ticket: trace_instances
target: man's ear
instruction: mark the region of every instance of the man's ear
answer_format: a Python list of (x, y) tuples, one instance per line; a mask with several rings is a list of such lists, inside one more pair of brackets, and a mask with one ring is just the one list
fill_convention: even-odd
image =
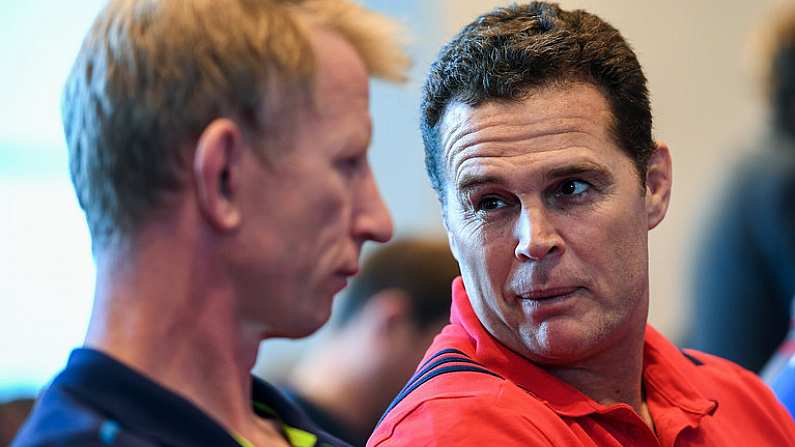
[(239, 188), (241, 172), (241, 160), (245, 142), (240, 129), (234, 121), (223, 118), (213, 121), (207, 126), (198, 139), (193, 161), (193, 172), (198, 204), (202, 214), (213, 227), (220, 231), (233, 231), (240, 225), (241, 217), (239, 198)]
[(661, 222), (665, 216), (669, 205), (672, 183), (672, 165), (669, 149), (665, 143), (657, 142), (656, 148), (651, 155), (647, 165), (646, 182), (646, 192), (645, 196), (648, 225), (648, 229), (651, 230)]

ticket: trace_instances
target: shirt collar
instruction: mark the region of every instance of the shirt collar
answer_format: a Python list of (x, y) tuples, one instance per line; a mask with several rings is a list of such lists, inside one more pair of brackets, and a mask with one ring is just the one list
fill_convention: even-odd
[[(488, 368), (508, 379), (543, 401), (561, 416), (578, 417), (593, 413), (607, 413), (611, 408), (598, 403), (579, 391), (508, 348), (491, 335), (483, 326), (473, 310), (462, 279), (458, 276), (453, 283), (453, 295), (451, 315), (451, 324), (461, 326), (474, 343), (475, 358)], [(647, 325), (644, 350), (644, 379), (647, 384), (647, 393), (659, 393), (672, 405), (698, 417), (711, 413), (718, 403), (704, 397), (688, 379), (696, 366), (651, 326)]]
[[(53, 382), (75, 394), (82, 400), (132, 431), (168, 445), (183, 446), (206, 445), (240, 447), (239, 441), (212, 418), (200, 410), (192, 403), (102, 352), (82, 347), (72, 352), (65, 370)], [(302, 411), (294, 406), (273, 386), (252, 376), (252, 400), (259, 416), (275, 415), (282, 423), (289, 441), (294, 445), (347, 445), (319, 429)]]
[(674, 345), (651, 326), (647, 324), (645, 337), (644, 360), (644, 380), (647, 390), (647, 395), (656, 394), (663, 397), (665, 401), (698, 418), (707, 414), (711, 414), (716, 410), (718, 403), (716, 398), (704, 395), (698, 388), (692, 378), (700, 376), (698, 368), (703, 367), (702, 363), (690, 357)]
[(72, 351), (66, 369), (55, 379), (54, 383), (65, 388), (87, 403), (134, 432), (169, 445), (181, 446), (204, 445), (239, 447), (239, 443), (216, 422), (188, 401), (104, 353), (89, 348), (83, 348)]

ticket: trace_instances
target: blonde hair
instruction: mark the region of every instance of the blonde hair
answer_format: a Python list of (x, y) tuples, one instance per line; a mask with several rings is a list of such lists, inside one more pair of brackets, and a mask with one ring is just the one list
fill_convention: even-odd
[(402, 82), (406, 80), (406, 71), (410, 64), (410, 60), (396, 38), (407, 36), (402, 27), (396, 22), (384, 16), (365, 9), (349, 1), (306, 0), (298, 2), (300, 10), (304, 11), (310, 19), (342, 35), (355, 49), (364, 62), (371, 75), (393, 82)]
[(389, 19), (346, 0), (111, 0), (97, 17), (82, 46), (65, 87), (62, 107), (64, 127), (69, 151), (70, 171), (80, 205), (84, 209), (95, 246), (132, 231), (162, 200), (165, 195), (182, 187), (184, 158), (192, 153), (192, 144), (211, 121), (223, 115), (235, 119), (247, 135), (255, 134), (267, 142), (296, 130), (285, 124), (310, 95), (315, 63), (308, 33), (314, 30), (305, 20), (337, 32), (355, 48), (371, 75), (393, 81), (404, 80), (409, 61), (397, 37), (400, 27)]

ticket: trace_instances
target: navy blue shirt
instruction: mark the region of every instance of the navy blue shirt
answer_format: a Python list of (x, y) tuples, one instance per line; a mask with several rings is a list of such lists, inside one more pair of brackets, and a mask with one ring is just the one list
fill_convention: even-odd
[[(95, 350), (82, 348), (72, 351), (66, 367), (43, 393), (36, 404), (30, 416), (12, 444), (13, 447), (32, 446), (175, 446), (242, 447), (240, 443), (220, 425), (190, 402), (105, 354)], [(288, 441), (297, 447), (349, 446), (343, 442), (322, 431), (299, 409), (268, 383), (252, 377), (252, 401), (255, 412), (265, 418), (275, 418), (281, 423)]]

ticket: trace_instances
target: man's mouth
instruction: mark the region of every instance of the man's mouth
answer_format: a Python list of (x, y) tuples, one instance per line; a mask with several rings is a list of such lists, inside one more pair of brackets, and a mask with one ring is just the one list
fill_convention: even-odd
[(564, 298), (574, 294), (578, 289), (578, 287), (557, 287), (559, 288), (538, 289), (522, 294), (518, 294), (519, 298), (528, 300), (539, 301), (549, 300), (557, 298)]

